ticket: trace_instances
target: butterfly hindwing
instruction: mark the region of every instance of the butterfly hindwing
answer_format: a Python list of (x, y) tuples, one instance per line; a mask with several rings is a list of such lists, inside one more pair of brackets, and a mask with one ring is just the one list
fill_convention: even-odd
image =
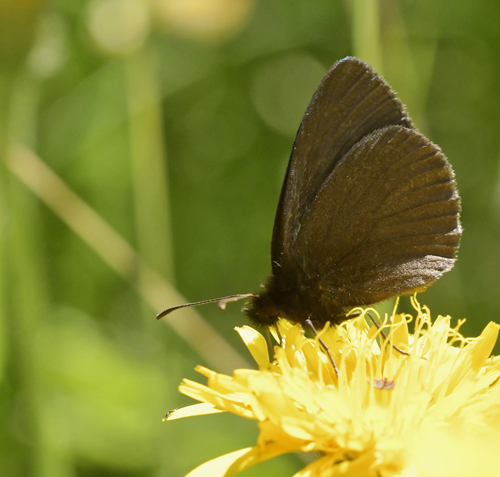
[(328, 289), (346, 306), (377, 302), (393, 296), (421, 290), (453, 267), (461, 233), (459, 220), (460, 202), (451, 167), (440, 149), (415, 130), (399, 126), (390, 126), (371, 133), (353, 146), (338, 163), (317, 194), (302, 222), (292, 252), (296, 272), (301, 269), (302, 283), (316, 276), (323, 288)]

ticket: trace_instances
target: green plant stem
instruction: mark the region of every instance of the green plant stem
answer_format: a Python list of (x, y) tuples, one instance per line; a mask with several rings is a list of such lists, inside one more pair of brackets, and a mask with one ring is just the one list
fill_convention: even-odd
[(380, 27), (380, 9), (379, 0), (352, 0), (351, 5), (352, 36), (353, 44), (353, 51), (354, 55), (370, 64), (379, 74), (383, 74), (383, 62)]
[(8, 351), (9, 364), (15, 371), (9, 378), (16, 397), (23, 410), (17, 417), (17, 424), (27, 445), (15, 440), (14, 446), (28, 445), (30, 459), (23, 462), (24, 470), (27, 475), (46, 476), (43, 463), (45, 451), (40, 426), (40, 385), (35, 344), (36, 324), (44, 315), (45, 304), (44, 297), (39, 288), (44, 281), (40, 274), (39, 263), (40, 253), (33, 253), (33, 247), (39, 240), (36, 227), (31, 220), (33, 211), (24, 200), (34, 201), (5, 168), (6, 161), (9, 151), (16, 109), (14, 100), (20, 76), (16, 70), (11, 71), (0, 78), (1, 99), (0, 104), (0, 190), (0, 336), (1, 361), (3, 366)]
[(8, 310), (7, 306), (8, 286), (8, 241), (7, 239), (9, 227), (9, 208), (7, 202), (7, 197), (6, 188), (8, 175), (4, 166), (7, 153), (8, 143), (9, 116), (12, 87), (14, 78), (10, 74), (3, 72), (0, 76), (0, 379), (4, 376), (6, 363), (6, 358), (8, 349), (7, 328), (7, 324)]

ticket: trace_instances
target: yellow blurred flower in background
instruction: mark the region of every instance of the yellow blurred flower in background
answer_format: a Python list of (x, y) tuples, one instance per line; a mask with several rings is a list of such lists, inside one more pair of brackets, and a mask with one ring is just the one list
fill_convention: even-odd
[(127, 54), (138, 50), (143, 46), (149, 35), (150, 31), (150, 13), (148, 8), (144, 1), (140, 0), (95, 0), (89, 3), (87, 11), (87, 22), (90, 35), (97, 46), (105, 52), (113, 54)]
[(247, 18), (254, 4), (254, 0), (151, 0), (158, 13), (160, 21), (175, 33), (187, 37), (200, 40), (216, 40), (228, 37), (235, 33), (243, 24)]
[(211, 41), (225, 39), (235, 34), (242, 26), (252, 10), (254, 0), (92, 0), (87, 7), (87, 26), (90, 36), (97, 47), (108, 54), (126, 54), (134, 52), (143, 47), (151, 32), (151, 23), (155, 22), (160, 27), (165, 28), (175, 35), (202, 41)]
[[(258, 422), (260, 433), (257, 445), (228, 454), (201, 465), (190, 473), (188, 477), (234, 475), (258, 463), (279, 455), (292, 452), (318, 453), (320, 457), (297, 473), (295, 477), (316, 476), (448, 476), (497, 475), (500, 462), (496, 448), (500, 442), (497, 430), (500, 423), (500, 359), (490, 356), (498, 335), (499, 325), (490, 322), (478, 338), (466, 339), (458, 332), (462, 322), (452, 328), (450, 317), (439, 317), (432, 323), (429, 310), (413, 300), (416, 315), (413, 335), (409, 330), (410, 315), (394, 313), (383, 321), (381, 328), (387, 337), (375, 326), (369, 326), (365, 320), (366, 310), (361, 310), (361, 315), (335, 327), (326, 326), (316, 338), (306, 338), (300, 326), (280, 320), (281, 345), (275, 347), (273, 361), (269, 360), (266, 340), (259, 332), (247, 326), (236, 328), (258, 365), (259, 370), (239, 369), (231, 376), (219, 374), (203, 367), (196, 369), (208, 379), (207, 386), (185, 379), (178, 390), (202, 403), (169, 413), (165, 420), (227, 411)], [(339, 369), (337, 378), (331, 362), (319, 343), (319, 336), (328, 346)], [(397, 351), (393, 344), (407, 353)]]

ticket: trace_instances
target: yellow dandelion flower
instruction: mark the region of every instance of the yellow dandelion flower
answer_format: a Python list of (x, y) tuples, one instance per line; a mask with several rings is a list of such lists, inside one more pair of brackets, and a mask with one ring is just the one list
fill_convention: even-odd
[[(297, 473), (294, 477), (418, 477), (497, 476), (500, 472), (500, 454), (497, 450), (500, 443), (500, 358), (490, 356), (498, 335), (499, 325), (489, 323), (478, 338), (466, 339), (458, 332), (462, 322), (452, 328), (450, 317), (439, 317), (432, 323), (429, 310), (413, 300), (416, 313), (413, 335), (407, 329), (412, 316), (394, 313), (383, 321), (380, 328), (368, 325), (365, 319), (366, 310), (359, 310), (362, 314), (336, 327), (327, 326), (314, 338), (307, 338), (300, 326), (281, 320), (278, 325), (281, 343), (275, 347), (273, 361), (269, 359), (266, 340), (259, 332), (247, 326), (236, 328), (258, 365), (258, 370), (238, 369), (232, 376), (222, 375), (200, 366), (196, 369), (209, 380), (206, 385), (185, 379), (179, 387), (180, 392), (202, 403), (168, 413), (165, 420), (227, 411), (258, 422), (260, 432), (256, 446), (239, 450), (207, 462), (189, 473), (189, 477), (229, 477), (259, 463), (279, 455), (297, 451), (318, 453), (320, 457)], [(339, 370), (338, 376), (319, 341), (319, 337), (328, 346)]]

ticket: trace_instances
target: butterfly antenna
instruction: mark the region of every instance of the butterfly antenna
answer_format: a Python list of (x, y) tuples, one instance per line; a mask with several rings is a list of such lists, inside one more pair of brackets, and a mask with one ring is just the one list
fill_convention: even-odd
[(171, 307), (166, 309), (157, 315), (156, 319), (160, 319), (179, 309), (187, 307), (196, 306), (215, 302), (219, 302), (219, 308), (223, 310), (226, 308), (227, 303), (237, 301), (243, 299), (258, 296), (254, 294), (237, 294), (224, 297), (217, 298), (188, 303), (183, 304)]

